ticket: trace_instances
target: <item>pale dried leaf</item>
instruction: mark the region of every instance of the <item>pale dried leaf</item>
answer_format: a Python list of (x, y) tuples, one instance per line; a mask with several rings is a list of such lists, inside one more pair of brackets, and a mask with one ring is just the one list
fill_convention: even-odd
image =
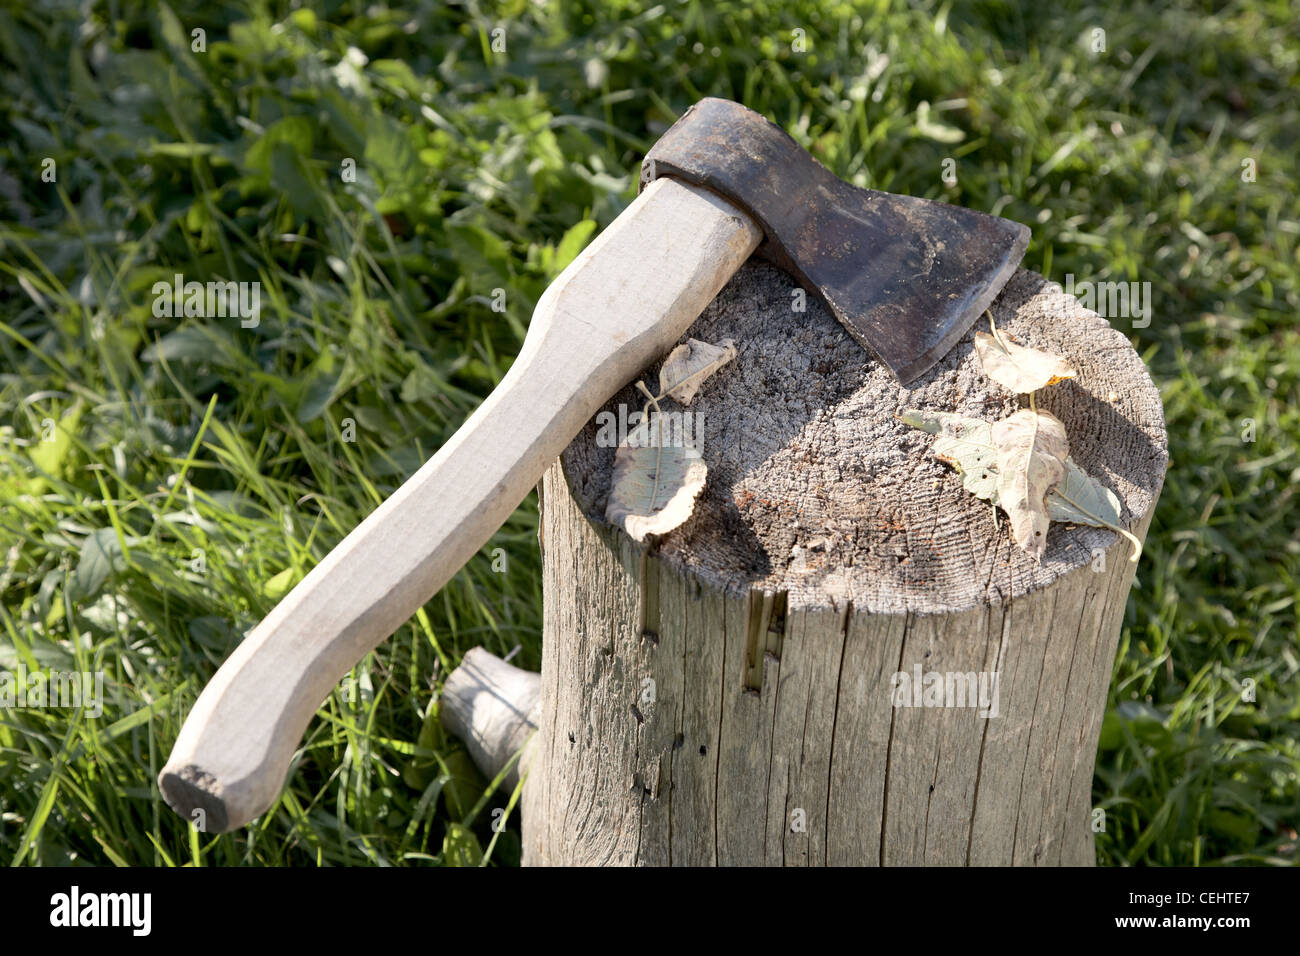
[(659, 379), (660, 389), (659, 398), (671, 397), (685, 406), (689, 405), (698, 390), (710, 375), (736, 356), (737, 351), (732, 340), (727, 339), (717, 346), (691, 338), (671, 352), (661, 368)]
[(1130, 561), (1136, 562), (1142, 553), (1142, 543), (1136, 536), (1121, 525), (1121, 504), (1115, 493), (1090, 476), (1068, 457), (1065, 462), (1066, 472), (1062, 482), (1047, 495), (1046, 502), (1048, 513), (1051, 520), (1108, 528), (1127, 538), (1132, 546)]
[(1121, 518), (1121, 507), (1119, 499), (1112, 491), (1090, 476), (1074, 462), (1072, 458), (1066, 458), (1065, 463), (1065, 475), (1061, 482), (1047, 495), (1046, 502), (1049, 518), (1055, 521), (1114, 528), (1119, 525)]
[(997, 454), (991, 435), (992, 425), (985, 420), (944, 412), (924, 412), (913, 409), (904, 409), (898, 417), (906, 423), (936, 436), (933, 448), (934, 455), (959, 470), (964, 489), (982, 499), (996, 502), (997, 466)]
[(690, 517), (697, 496), (705, 484), (707, 469), (697, 449), (681, 439), (680, 434), (660, 437), (655, 433), (656, 416), (652, 416), (634, 429), (616, 451), (606, 518), (638, 542), (644, 541), (647, 535), (668, 533)]
[(1045, 496), (1065, 475), (1065, 460), (1070, 452), (1064, 425), (1049, 413), (1024, 409), (992, 425), (991, 431), (993, 442), (997, 450), (997, 484), (998, 504), (1010, 518), (1013, 537), (1019, 546), (1039, 562), (1045, 550), (1047, 533), (1050, 522), (1045, 505)]
[(975, 335), (975, 350), (982, 369), (989, 378), (1015, 392), (1028, 393), (1075, 376), (1076, 372), (1063, 357), (1050, 352), (1021, 346), (1000, 335), (996, 337), (987, 333), (980, 332)]
[[(898, 416), (904, 423), (937, 436), (933, 448), (937, 456), (957, 469), (962, 478), (964, 488), (978, 497), (999, 506), (997, 452), (992, 436), (992, 425), (982, 420), (949, 413), (903, 409)], [(1141, 542), (1121, 525), (1121, 504), (1115, 493), (1090, 476), (1068, 456), (1064, 460), (1064, 477), (1045, 495), (1044, 504), (1048, 520), (1108, 528), (1126, 537), (1133, 545), (1130, 560), (1137, 561), (1142, 549)]]
[(952, 419), (964, 419), (965, 417), (952, 413), (928, 411), (919, 409), (903, 408), (897, 415), (898, 419), (908, 425), (936, 436), (942, 431), (945, 420)]

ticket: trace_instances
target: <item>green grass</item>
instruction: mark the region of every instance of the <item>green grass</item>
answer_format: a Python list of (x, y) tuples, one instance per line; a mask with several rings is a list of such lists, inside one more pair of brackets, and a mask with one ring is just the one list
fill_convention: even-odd
[[(233, 837), (194, 834), (161, 803), (154, 780), (190, 703), (241, 633), (450, 435), (511, 364), (540, 291), (587, 240), (632, 198), (640, 155), (678, 113), (702, 94), (737, 98), (777, 120), (841, 176), (859, 184), (962, 203), (1027, 222), (1035, 232), (1025, 263), (1056, 279), (1150, 281), (1155, 311), (1148, 329), (1115, 318), (1148, 363), (1166, 404), (1172, 462), (1126, 617), (1097, 767), (1094, 804), (1107, 812), (1097, 851), (1102, 864), (1294, 863), (1300, 810), (1300, 650), (1296, 646), (1300, 400), (1298, 135), (1300, 28), (1287, 1), (1128, 4), (676, 3), (316, 3), (316, 12), (245, 0), (193, 4), (2, 0), (0, 33), (0, 666), (105, 672), (105, 715), (32, 708), (0, 711), (0, 860), (31, 864), (513, 864), (519, 857), (517, 810), (494, 836), (490, 816), (512, 796), (478, 777), (435, 719), (439, 679), (476, 643), (535, 668), (539, 663), (540, 605), (535, 503), (528, 502), (446, 589), (359, 667), (314, 720), (285, 794), (271, 812)], [(154, 317), (152, 287), (179, 272), (187, 279), (260, 281), (261, 323)], [(947, 158), (956, 160), (957, 185), (940, 178)], [(507, 571), (494, 571), (491, 548), (504, 549)], [(206, 50), (191, 50), (193, 29), (206, 30)], [(505, 26), (506, 52), (492, 51), (497, 26)]]

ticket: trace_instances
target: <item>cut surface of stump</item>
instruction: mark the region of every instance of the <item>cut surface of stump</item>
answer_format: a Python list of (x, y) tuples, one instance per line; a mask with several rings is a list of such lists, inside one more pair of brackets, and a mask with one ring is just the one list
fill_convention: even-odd
[[(595, 418), (546, 475), (542, 487), (545, 622), (540, 725), (523, 806), (526, 863), (1090, 863), (1093, 849), (1089, 810), (1093, 761), (1124, 604), (1133, 578), (1129, 544), (1110, 530), (1052, 523), (1041, 565), (1014, 545), (1006, 516), (964, 490), (958, 473), (932, 455), (933, 437), (896, 419), (904, 407), (999, 420), (1025, 405), (1022, 398), (986, 378), (975, 359), (972, 336), (989, 325), (983, 318), (934, 369), (906, 387), (847, 334), (815, 298), (771, 266), (753, 261), (742, 268), (688, 333), (707, 343), (733, 339), (739, 354), (708, 381), (688, 408), (709, 475), (689, 520), (642, 546), (604, 521), (614, 455)], [(1127, 337), (1040, 276), (1021, 270), (991, 307), (999, 332), (1018, 343), (1063, 354), (1079, 375), (1036, 393), (1037, 405), (1065, 423), (1074, 462), (1119, 496), (1125, 526), (1143, 539), (1163, 479), (1168, 455), (1159, 395)], [(630, 385), (605, 407), (618, 419), (641, 409), (645, 399)], [(930, 674), (938, 676), (940, 707), (922, 699)], [(658, 366), (640, 376), (653, 386)]]
[[(1109, 530), (1053, 524), (1041, 566), (1014, 546), (1001, 514), (995, 532), (992, 506), (964, 491), (957, 473), (930, 454), (934, 438), (895, 419), (902, 408), (952, 412), (995, 422), (1023, 406), (1023, 399), (983, 375), (973, 349), (974, 332), (989, 330), (982, 318), (933, 370), (904, 387), (809, 296), (804, 314), (792, 310), (798, 288), (789, 277), (769, 266), (751, 262), (737, 275), (689, 332), (708, 343), (733, 338), (739, 355), (710, 381), (688, 410), (693, 413), (710, 476), (691, 520), (659, 543), (659, 558), (718, 587), (786, 591), (796, 603), (817, 606), (842, 596), (863, 610), (883, 613), (959, 611), (1037, 590), (1092, 559), (1093, 548), (1108, 548), (1117, 537)], [(1036, 402), (1065, 423), (1075, 463), (1119, 495), (1126, 523), (1147, 513), (1163, 480), (1167, 451), (1159, 395), (1125, 336), (1042, 277), (1023, 270), (1016, 274), (990, 309), (1000, 332), (1022, 345), (1062, 353), (1076, 366), (1078, 376), (1037, 392)], [(598, 445), (595, 419), (562, 457), (576, 500), (590, 515), (603, 521), (615, 449)], [(609, 411), (640, 409), (645, 400), (630, 386), (606, 406)], [(657, 366), (643, 377), (654, 383)]]

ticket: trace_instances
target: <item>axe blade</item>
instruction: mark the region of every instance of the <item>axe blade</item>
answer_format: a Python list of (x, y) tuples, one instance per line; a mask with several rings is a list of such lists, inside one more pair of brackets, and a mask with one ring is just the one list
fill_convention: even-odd
[(757, 113), (729, 100), (707, 98), (694, 105), (651, 149), (642, 165), (641, 188), (660, 176), (671, 176), (713, 191), (744, 209), (763, 229), (765, 238), (757, 253), (788, 272), (821, 299), (852, 336), (891, 369), (904, 385), (917, 378), (939, 361), (991, 303), (1020, 263), (1029, 240), (1029, 228), (1019, 223), (945, 203), (856, 187), (839, 179), (782, 130)]

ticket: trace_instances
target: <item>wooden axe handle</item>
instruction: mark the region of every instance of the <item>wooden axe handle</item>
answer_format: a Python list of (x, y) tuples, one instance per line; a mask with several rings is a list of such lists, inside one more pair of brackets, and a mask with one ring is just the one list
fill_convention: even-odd
[(652, 183), (547, 289), (536, 307), (522, 351), (500, 384), (443, 448), (324, 558), (239, 645), (202, 692), (182, 728), (159, 780), (164, 799), (178, 812), (211, 833), (238, 828), (269, 808), (283, 786), (292, 758), (315, 710), (350, 669), (432, 597), (492, 536), (601, 405), (676, 342), (760, 242), (761, 231), (742, 211), (714, 194), (667, 178)]

